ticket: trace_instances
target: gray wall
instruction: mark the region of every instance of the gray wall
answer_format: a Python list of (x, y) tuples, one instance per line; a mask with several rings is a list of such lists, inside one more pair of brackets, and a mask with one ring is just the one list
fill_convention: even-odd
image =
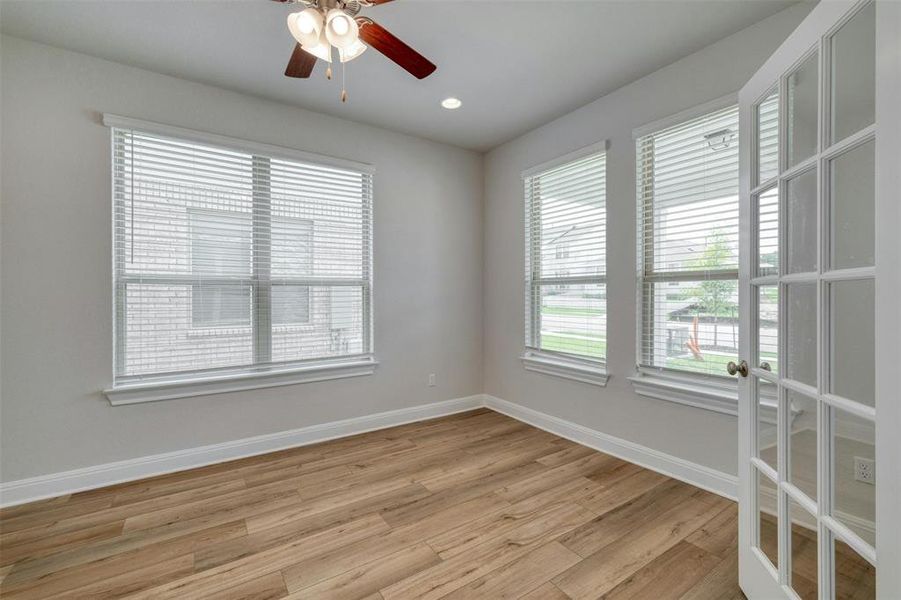
[[(482, 156), (471, 152), (9, 37), (2, 37), (2, 162), (2, 300), (2, 379), (0, 411), (0, 480), (6, 481), (241, 438), (479, 393), (482, 385)], [(109, 131), (98, 122), (103, 111), (375, 164), (375, 339), (379, 369), (368, 377), (112, 408), (99, 391), (111, 384), (111, 223)], [(438, 373), (438, 387), (427, 388), (428, 373)]]
[[(626, 377), (634, 374), (636, 357), (635, 156), (632, 129), (738, 90), (811, 9), (811, 5), (796, 5), (491, 151), (485, 161), (484, 253), (484, 392), (734, 475), (737, 468), (737, 420), (733, 417), (636, 395)], [(525, 371), (519, 359), (523, 349), (523, 196), (520, 172), (527, 168), (604, 139), (610, 140), (607, 158), (607, 249), (608, 369), (612, 376), (606, 389)]]

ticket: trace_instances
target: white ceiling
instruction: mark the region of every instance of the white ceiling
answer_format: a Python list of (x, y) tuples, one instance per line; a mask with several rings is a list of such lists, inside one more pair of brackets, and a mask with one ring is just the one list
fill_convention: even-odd
[[(294, 44), (284, 22), (288, 13), (298, 8), (265, 0), (80, 0), (1, 0), (2, 32), (156, 71), (477, 150), (489, 149), (794, 4), (792, 0), (602, 0), (590, 1), (404, 0), (364, 9), (367, 14), (439, 66), (435, 74), (420, 82), (371, 48), (347, 69), (348, 104), (340, 103), (340, 69), (334, 81), (326, 81), (321, 62), (309, 80), (293, 80), (282, 75)], [(442, 98), (453, 95), (463, 99), (463, 108), (449, 112), (438, 105)]]

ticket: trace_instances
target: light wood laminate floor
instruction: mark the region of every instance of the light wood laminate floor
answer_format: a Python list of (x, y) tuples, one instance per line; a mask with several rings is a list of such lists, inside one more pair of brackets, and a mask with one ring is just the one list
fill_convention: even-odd
[(737, 586), (736, 505), (724, 498), (580, 446), (485, 409), (453, 416), (19, 506), (0, 511), (0, 594), (4, 599), (27, 598), (291, 598), (393, 600), (404, 598), (525, 598), (536, 600), (607, 598), (742, 598)]

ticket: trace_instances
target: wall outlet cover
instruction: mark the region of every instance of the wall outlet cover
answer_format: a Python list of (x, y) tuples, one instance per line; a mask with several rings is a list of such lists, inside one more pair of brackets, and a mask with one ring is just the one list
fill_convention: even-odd
[(875, 485), (875, 460), (873, 459), (858, 457), (854, 457), (854, 480), (873, 485)]

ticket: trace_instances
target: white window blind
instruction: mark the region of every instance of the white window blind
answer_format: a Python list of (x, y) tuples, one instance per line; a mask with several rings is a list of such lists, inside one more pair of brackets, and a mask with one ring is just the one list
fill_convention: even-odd
[(267, 371), (371, 355), (371, 174), (121, 128), (112, 127), (112, 147), (114, 222), (115, 383), (160, 380), (166, 381), (213, 374)]
[(524, 174), (526, 218), (526, 349), (603, 364), (606, 357), (606, 206), (606, 168), (605, 153), (601, 150), (538, 172)]
[(641, 317), (639, 337), (639, 367), (725, 376), (725, 363), (738, 358), (738, 176), (738, 109), (734, 106), (637, 138), (638, 245)]

